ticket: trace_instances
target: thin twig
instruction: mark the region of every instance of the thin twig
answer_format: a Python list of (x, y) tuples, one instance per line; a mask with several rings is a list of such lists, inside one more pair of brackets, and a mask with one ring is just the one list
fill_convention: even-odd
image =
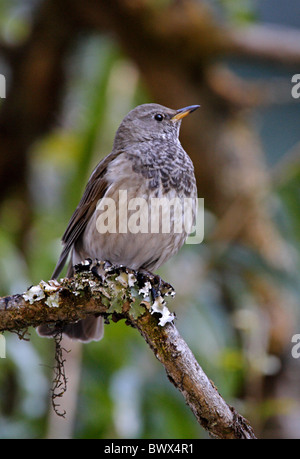
[(51, 389), (51, 400), (54, 411), (58, 416), (65, 418), (66, 410), (60, 411), (60, 404), (56, 400), (57, 398), (61, 398), (67, 390), (67, 379), (65, 371), (65, 359), (63, 356), (63, 352), (68, 352), (66, 349), (61, 347), (61, 342), (63, 336), (61, 332), (54, 337), (55, 347), (55, 361), (54, 374), (53, 385)]

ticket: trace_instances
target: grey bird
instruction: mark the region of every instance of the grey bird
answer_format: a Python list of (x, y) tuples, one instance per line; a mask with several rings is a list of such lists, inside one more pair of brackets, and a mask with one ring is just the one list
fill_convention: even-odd
[[(67, 277), (72, 277), (74, 265), (88, 258), (106, 261), (136, 270), (155, 271), (179, 250), (184, 243), (194, 223), (197, 205), (197, 190), (192, 161), (179, 142), (179, 131), (182, 119), (200, 106), (194, 105), (177, 110), (170, 109), (158, 104), (151, 103), (138, 106), (129, 112), (122, 121), (116, 133), (111, 153), (98, 163), (90, 177), (81, 200), (71, 218), (62, 239), (63, 249), (53, 274), (52, 279), (58, 278), (70, 254), (70, 260)], [(62, 332), (71, 338), (84, 342), (101, 340), (103, 333), (103, 317), (89, 317), (75, 323), (64, 325)], [(182, 225), (182, 231), (176, 231), (175, 225), (184, 217), (172, 208), (165, 211), (160, 207), (158, 213), (152, 216), (154, 198), (166, 198), (166, 202), (179, 199), (181, 203), (185, 200), (191, 202), (191, 217), (186, 225)], [(57, 332), (57, 328), (46, 324), (38, 327), (37, 331), (42, 336), (54, 336)], [(140, 225), (143, 215), (148, 223), (153, 223), (155, 227), (154, 232)], [(120, 198), (120, 191), (126, 194), (126, 209), (121, 209)], [(137, 216), (137, 209), (141, 210), (141, 199), (149, 206)], [(162, 228), (165, 218), (172, 219), (168, 229)], [(109, 214), (107, 204), (116, 203)], [(110, 230), (106, 221), (114, 218)], [(134, 221), (133, 230), (129, 228), (130, 218)], [(132, 199), (135, 204), (135, 209), (128, 206)], [(101, 221), (104, 229), (99, 228)], [(100, 204), (106, 202), (106, 207)]]

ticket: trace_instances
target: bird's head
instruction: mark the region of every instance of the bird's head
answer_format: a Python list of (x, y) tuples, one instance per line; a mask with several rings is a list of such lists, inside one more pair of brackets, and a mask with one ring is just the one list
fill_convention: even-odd
[(126, 115), (118, 129), (115, 137), (114, 148), (125, 149), (135, 143), (157, 140), (178, 142), (179, 130), (181, 124), (181, 120), (190, 113), (199, 108), (199, 105), (194, 105), (185, 107), (178, 110), (171, 109), (158, 104), (151, 103), (137, 106)]

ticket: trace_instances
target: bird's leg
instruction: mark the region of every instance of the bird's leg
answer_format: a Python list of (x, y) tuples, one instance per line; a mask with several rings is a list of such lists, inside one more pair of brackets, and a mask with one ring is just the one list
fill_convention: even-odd
[(119, 274), (122, 272), (132, 272), (136, 278), (140, 289), (144, 288), (147, 282), (150, 283), (150, 289), (153, 303), (160, 296), (171, 295), (175, 294), (174, 288), (168, 283), (163, 280), (160, 276), (149, 271), (143, 268), (139, 269), (138, 271), (130, 269), (123, 265), (112, 264), (110, 261), (100, 261), (97, 259), (93, 259), (87, 258), (87, 259), (75, 265), (74, 269), (76, 273), (85, 272), (92, 272), (92, 274), (103, 282), (107, 274)]
[(93, 275), (103, 281), (104, 276), (105, 277), (106, 272), (111, 272), (119, 268), (119, 266), (113, 265), (108, 261), (100, 261), (97, 259), (94, 259), (88, 258), (83, 261), (79, 263), (74, 266), (74, 269), (76, 273), (85, 272), (92, 272)]

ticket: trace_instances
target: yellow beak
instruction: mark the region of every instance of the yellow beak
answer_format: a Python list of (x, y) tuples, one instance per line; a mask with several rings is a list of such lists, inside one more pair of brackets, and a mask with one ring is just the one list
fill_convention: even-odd
[(180, 120), (200, 107), (200, 105), (191, 105), (177, 110), (176, 114), (171, 118), (171, 121), (176, 121)]

